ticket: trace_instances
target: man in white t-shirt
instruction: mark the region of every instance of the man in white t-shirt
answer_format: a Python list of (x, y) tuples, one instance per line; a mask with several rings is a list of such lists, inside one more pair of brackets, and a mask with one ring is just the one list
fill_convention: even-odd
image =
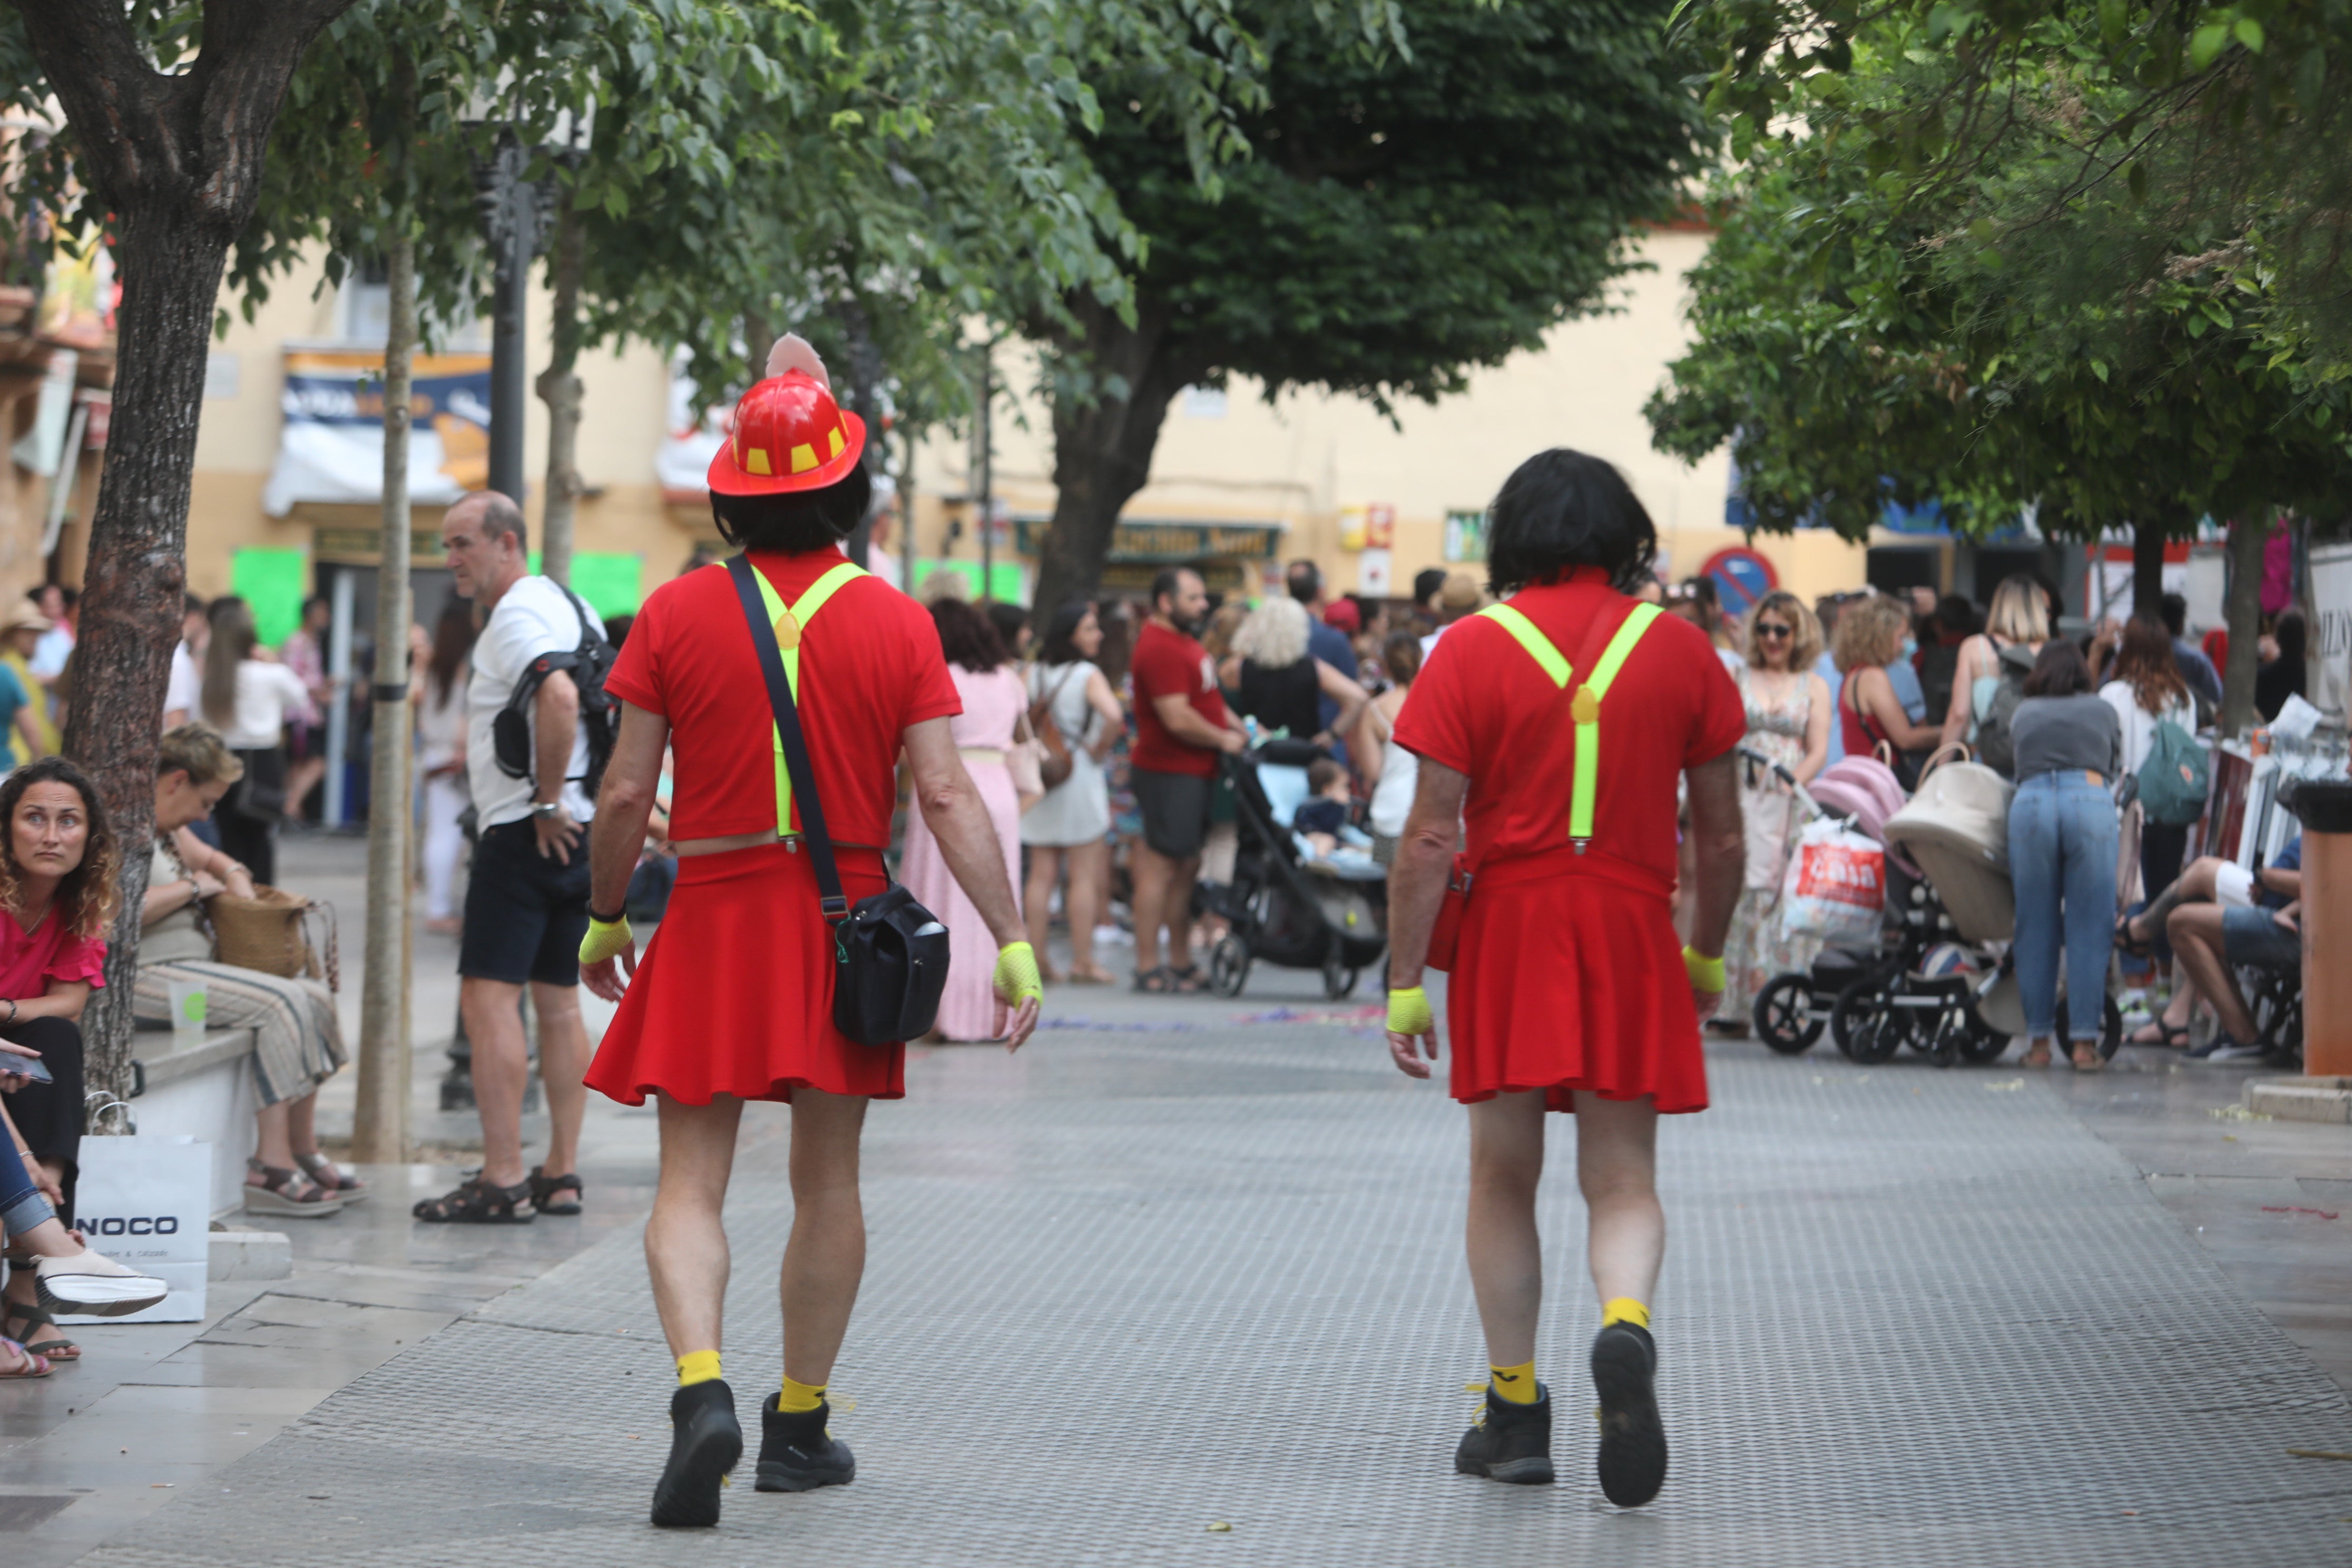
[(200, 708), (202, 675), (201, 658), (209, 641), (210, 628), (205, 600), (191, 593), (184, 595), (184, 638), (173, 650), (163, 724), (164, 732), (195, 720)]
[[(472, 1049), (473, 1079), (485, 1142), (482, 1172), (448, 1194), (415, 1205), (416, 1217), (433, 1222), (516, 1223), (544, 1214), (578, 1214), (581, 1192), (575, 1170), (589, 1047), (578, 1002), (578, 949), (588, 925), (589, 873), (583, 829), (594, 809), (583, 788), (590, 756), (574, 681), (562, 668), (549, 671), (527, 704), (530, 764), (522, 777), (508, 773), (497, 756), (495, 721), (536, 659), (582, 646), (582, 613), (567, 592), (546, 577), (529, 574), (525, 521), (511, 500), (495, 491), (463, 498), (445, 514), (441, 536), (457, 593), (476, 602), (487, 617), (470, 657), (466, 751), (469, 790), (479, 829), (465, 905), (459, 963), (461, 1012)], [(543, 1163), (525, 1169), (520, 1119), (530, 1066), (519, 1004), (527, 984), (539, 1024), (541, 1072), (552, 1122)]]

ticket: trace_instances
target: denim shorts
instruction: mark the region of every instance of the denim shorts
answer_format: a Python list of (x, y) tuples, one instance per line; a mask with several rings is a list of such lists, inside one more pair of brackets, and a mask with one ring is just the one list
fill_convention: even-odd
[(2225, 909), (2222, 913), (2224, 955), (2229, 963), (2275, 969), (2295, 968), (2301, 964), (2302, 950), (2300, 932), (2279, 926), (2271, 909), (2257, 907)]
[(475, 850), (465, 904), (458, 968), (461, 975), (518, 984), (527, 982), (571, 987), (578, 983), (578, 948), (587, 931), (590, 877), (585, 833), (575, 841), (568, 865), (539, 853), (534, 826), (529, 819), (483, 829)]

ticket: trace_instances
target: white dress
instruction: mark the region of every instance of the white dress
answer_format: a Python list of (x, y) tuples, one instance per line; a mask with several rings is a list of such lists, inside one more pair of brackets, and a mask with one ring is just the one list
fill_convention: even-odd
[(1104, 770), (1083, 748), (1097, 720), (1087, 699), (1087, 687), (1099, 671), (1090, 663), (1081, 661), (1059, 666), (1033, 665), (1028, 673), (1028, 695), (1032, 705), (1053, 695), (1049, 719), (1072, 752), (1071, 775), (1031, 807), (1021, 818), (1021, 842), (1037, 847), (1072, 847), (1103, 840), (1111, 824)]

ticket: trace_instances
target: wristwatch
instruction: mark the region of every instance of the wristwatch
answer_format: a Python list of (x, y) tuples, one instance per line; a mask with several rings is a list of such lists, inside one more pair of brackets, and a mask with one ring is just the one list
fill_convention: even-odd
[(555, 816), (561, 809), (561, 803), (533, 803), (530, 814), (535, 819), (550, 819)]

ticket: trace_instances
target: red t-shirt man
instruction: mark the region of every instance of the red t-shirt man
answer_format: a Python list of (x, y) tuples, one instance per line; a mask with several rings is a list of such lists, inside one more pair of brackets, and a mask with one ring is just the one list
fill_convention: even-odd
[[(1208, 608), (1204, 585), (1196, 573), (1179, 569), (1161, 574), (1153, 585), (1151, 615), (1140, 631), (1129, 662), (1138, 735), (1130, 755), (1130, 783), (1143, 822), (1143, 852), (1136, 858), (1134, 900), (1139, 988), (1151, 992), (1197, 989), (1201, 982), (1190, 959), (1190, 895), (1206, 835), (1218, 754), (1241, 750), (1244, 737), (1230, 726), (1213, 662), (1201, 644), (1178, 627), (1196, 623)], [(1160, 928), (1168, 932), (1169, 963), (1164, 969), (1157, 963)], [(1178, 722), (1172, 726), (1163, 708), (1172, 710)]]

